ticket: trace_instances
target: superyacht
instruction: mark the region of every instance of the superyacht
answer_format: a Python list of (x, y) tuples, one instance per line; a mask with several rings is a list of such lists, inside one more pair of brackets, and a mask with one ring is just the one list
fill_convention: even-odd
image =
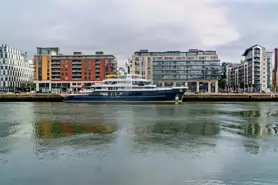
[(119, 75), (107, 75), (103, 83), (99, 83), (93, 84), (89, 90), (84, 90), (79, 94), (72, 94), (68, 95), (64, 102), (89, 103), (117, 103), (115, 102), (124, 103), (138, 103), (143, 102), (147, 103), (166, 102), (172, 102), (181, 103), (185, 92), (186, 92), (187, 87), (158, 87), (150, 82), (144, 79), (142, 79), (141, 75), (130, 73), (131, 74)]

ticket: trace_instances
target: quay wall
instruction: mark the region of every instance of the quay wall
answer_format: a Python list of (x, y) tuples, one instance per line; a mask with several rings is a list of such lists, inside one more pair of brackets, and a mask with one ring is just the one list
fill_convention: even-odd
[[(277, 101), (278, 103), (278, 94), (186, 94), (183, 99), (184, 102), (193, 101)], [(0, 102), (62, 102), (67, 95), (53, 94), (1, 94), (0, 97)]]
[(4, 94), (0, 95), (0, 102), (61, 102), (63, 101), (65, 97), (61, 95), (57, 94)]
[(189, 101), (278, 101), (278, 93), (277, 95), (273, 94), (186, 94), (183, 99), (184, 102)]

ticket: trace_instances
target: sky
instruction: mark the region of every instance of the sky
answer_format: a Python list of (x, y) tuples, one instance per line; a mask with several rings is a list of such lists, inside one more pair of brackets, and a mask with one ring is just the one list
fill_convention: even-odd
[(114, 54), (121, 63), (132, 57), (133, 52), (142, 49), (147, 49), (151, 51), (161, 51), (174, 50), (185, 51), (189, 49), (216, 50), (221, 61), (235, 63), (239, 62), (245, 49), (253, 45), (258, 44), (265, 46), (267, 50), (272, 51), (278, 46), (278, 0), (77, 0), (22, 0), (0, 0), (0, 44), (7, 44), (13, 47), (28, 52), (29, 58), (32, 59), (37, 47), (60, 47), (62, 54), (70, 54), (75, 51), (80, 51), (86, 54), (91, 54), (97, 51), (103, 51), (107, 54)]

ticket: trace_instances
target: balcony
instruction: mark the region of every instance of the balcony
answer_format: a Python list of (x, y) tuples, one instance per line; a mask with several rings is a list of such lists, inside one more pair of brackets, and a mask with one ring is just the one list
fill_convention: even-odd
[(73, 66), (75, 64), (81, 65), (83, 63), (80, 61), (72, 61)]
[(77, 69), (79, 70), (74, 69), (73, 71), (72, 69), (72, 72), (81, 73), (83, 71), (81, 70)]
[(52, 65), (52, 69), (60, 69), (60, 65)]
[(81, 77), (83, 75), (80, 73), (73, 73), (72, 76), (76, 76)]
[(83, 67), (80, 65), (73, 65), (72, 68), (75, 69), (73, 68), (77, 69), (81, 69)]
[(53, 73), (52, 75), (52, 79), (54, 77), (60, 77), (60, 73)]

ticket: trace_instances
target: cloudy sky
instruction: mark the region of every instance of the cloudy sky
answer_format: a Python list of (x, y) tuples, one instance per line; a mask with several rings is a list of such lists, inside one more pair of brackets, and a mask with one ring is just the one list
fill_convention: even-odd
[(135, 50), (148, 49), (152, 51), (200, 49), (207, 50), (217, 50), (221, 61), (238, 62), (245, 48), (255, 44), (264, 45), (269, 51), (278, 46), (278, 0), (46, 0), (1, 0), (0, 13), (0, 43), (5, 43), (13, 47), (29, 52), (29, 59), (36, 51), (36, 47), (58, 46), (65, 55), (76, 51), (81, 51), (87, 54), (102, 50), (106, 53), (114, 54), (120, 61), (126, 60)]

